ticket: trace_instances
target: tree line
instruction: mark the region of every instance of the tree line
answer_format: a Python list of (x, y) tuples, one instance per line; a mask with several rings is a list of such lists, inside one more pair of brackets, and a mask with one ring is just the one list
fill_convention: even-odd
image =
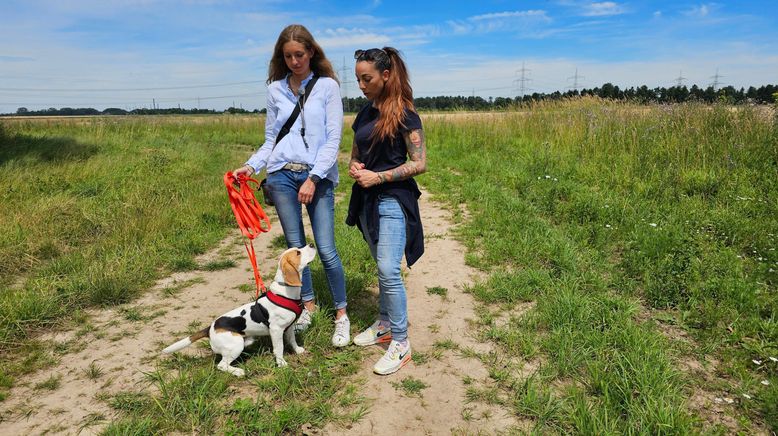
[[(717, 89), (711, 86), (704, 88), (694, 85), (690, 87), (680, 86), (648, 88), (647, 86), (624, 88), (606, 82), (601, 87), (587, 88), (563, 92), (557, 91), (550, 93), (535, 93), (514, 97), (447, 96), (425, 97), (418, 97), (413, 100), (417, 109), (426, 110), (500, 110), (530, 102), (587, 96), (597, 96), (601, 98), (628, 101), (644, 104), (658, 103), (663, 104), (695, 101), (709, 103), (721, 102), (728, 104), (775, 104), (778, 97), (778, 85), (767, 85), (737, 89), (732, 86), (728, 86)], [(141, 108), (128, 111), (120, 108), (108, 108), (102, 111), (92, 108), (54, 108), (32, 111), (20, 106), (14, 115), (24, 116), (85, 115), (164, 115), (215, 114), (228, 113), (232, 114), (265, 113), (265, 109), (249, 111), (241, 108), (230, 107), (222, 111), (207, 109), (157, 108)], [(347, 112), (356, 112), (368, 101), (361, 96), (354, 98), (343, 98), (344, 108)]]

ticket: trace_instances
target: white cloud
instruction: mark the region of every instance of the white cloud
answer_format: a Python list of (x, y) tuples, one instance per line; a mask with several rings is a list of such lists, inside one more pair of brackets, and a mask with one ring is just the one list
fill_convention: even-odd
[(606, 1), (604, 2), (594, 2), (583, 5), (583, 10), (581, 15), (586, 16), (609, 16), (623, 14), (625, 11), (624, 7), (612, 1)]
[(529, 10), (525, 11), (520, 11), (504, 12), (484, 14), (470, 17), (468, 19), (472, 21), (489, 20), (511, 18), (515, 18), (538, 17), (549, 22), (550, 20), (547, 15), (546, 11), (540, 10)]
[(472, 16), (464, 20), (450, 20), (446, 22), (450, 30), (455, 34), (483, 33), (502, 32), (521, 32), (529, 30), (538, 26), (552, 22), (552, 20), (544, 10), (528, 10), (526, 11), (512, 11), (492, 13)]
[(341, 48), (342, 47), (360, 47), (384, 45), (392, 40), (387, 36), (365, 31), (357, 31), (346, 29), (337, 29), (317, 38), (317, 42), (323, 47)]
[(692, 17), (703, 18), (707, 18), (716, 7), (716, 4), (711, 3), (709, 4), (703, 4), (693, 7), (685, 12), (685, 15)]

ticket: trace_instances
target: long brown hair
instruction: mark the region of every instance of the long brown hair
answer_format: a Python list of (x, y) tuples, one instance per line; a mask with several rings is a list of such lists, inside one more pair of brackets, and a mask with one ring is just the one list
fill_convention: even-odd
[(380, 49), (372, 49), (362, 52), (357, 61), (371, 61), (378, 72), (389, 71), (389, 77), (380, 96), (375, 99), (374, 103), (379, 111), (380, 115), (371, 134), (374, 143), (387, 139), (395, 137), (403, 123), (405, 109), (416, 111), (413, 102), (413, 94), (409, 76), (406, 66), (398, 50), (392, 47), (384, 47)]
[(321, 77), (329, 77), (337, 81), (339, 81), (330, 61), (327, 58), (322, 48), (318, 45), (309, 31), (302, 25), (296, 24), (292, 24), (282, 30), (277, 40), (269, 66), (267, 84), (284, 78), (291, 72), (285, 63), (283, 51), (283, 47), (287, 42), (294, 41), (304, 45), (305, 48), (313, 52), (310, 62), (310, 67), (313, 73)]

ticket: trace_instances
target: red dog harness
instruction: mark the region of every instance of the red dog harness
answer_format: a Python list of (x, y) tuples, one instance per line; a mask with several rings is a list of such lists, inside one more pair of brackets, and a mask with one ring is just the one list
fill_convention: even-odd
[(303, 304), (301, 299), (294, 300), (274, 293), (269, 290), (266, 293), (268, 300), (278, 306), (286, 309), (292, 311), (296, 315), (295, 320), (299, 317), (302, 312)]

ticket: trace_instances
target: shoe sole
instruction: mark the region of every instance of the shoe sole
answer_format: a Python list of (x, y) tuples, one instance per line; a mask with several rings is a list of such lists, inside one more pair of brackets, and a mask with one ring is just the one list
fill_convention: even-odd
[(356, 338), (354, 341), (354, 344), (360, 346), (366, 346), (378, 344), (391, 342), (392, 337), (391, 333), (388, 334), (383, 336), (370, 342), (364, 343), (357, 342)]
[(385, 372), (381, 372), (375, 369), (375, 366), (373, 369), (374, 373), (378, 374), (379, 375), (387, 375), (392, 374), (398, 371), (410, 361), (412, 356), (412, 352), (411, 350), (400, 363), (397, 367)]
[(345, 344), (341, 345), (335, 344), (335, 343), (331, 341), (332, 345), (337, 348), (342, 348), (348, 346), (351, 342), (350, 338)]

